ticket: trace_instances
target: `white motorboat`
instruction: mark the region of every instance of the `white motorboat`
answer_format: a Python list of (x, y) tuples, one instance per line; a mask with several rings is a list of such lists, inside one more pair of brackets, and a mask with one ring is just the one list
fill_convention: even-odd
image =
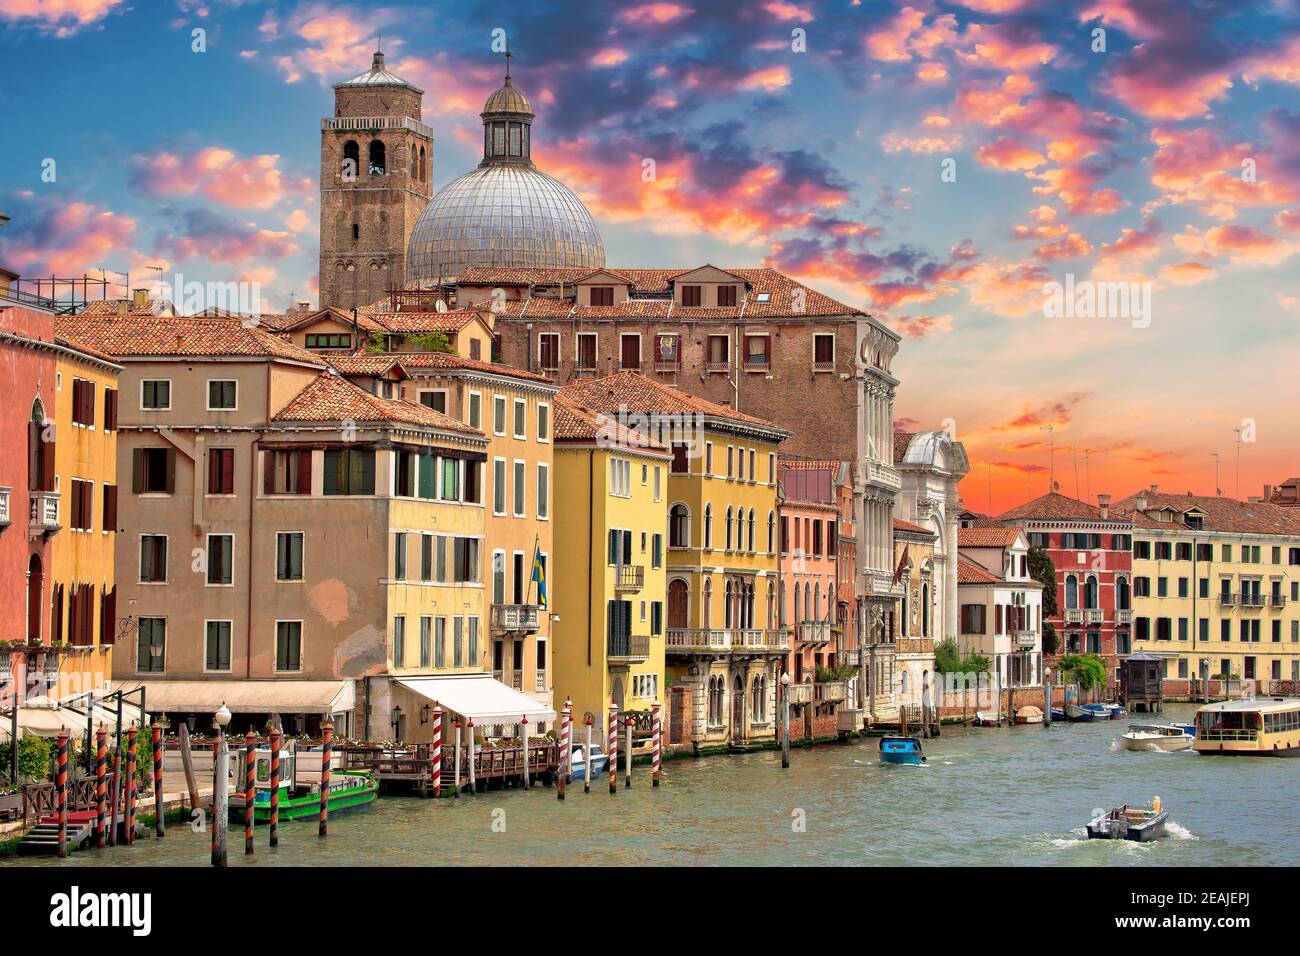
[(1157, 750), (1167, 752), (1183, 751), (1190, 748), (1194, 739), (1181, 726), (1161, 724), (1162, 725), (1134, 725), (1120, 738), (1125, 749), (1136, 751), (1150, 751)]

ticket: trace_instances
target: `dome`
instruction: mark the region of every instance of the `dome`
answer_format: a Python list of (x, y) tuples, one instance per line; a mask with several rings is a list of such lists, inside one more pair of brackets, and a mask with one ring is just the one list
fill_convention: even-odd
[(567, 186), (538, 169), (531, 160), (531, 128), (534, 115), (528, 98), (513, 85), (508, 71), (503, 86), (488, 97), (481, 115), (484, 125), (483, 158), (478, 167), (439, 190), (428, 202), (413, 229), (408, 247), (407, 282), (424, 287), (450, 281), (468, 267), (539, 268), (572, 267), (595, 270), (605, 265), (603, 243), (587, 208)]
[(408, 251), (408, 281), (425, 286), (448, 281), (470, 266), (534, 268), (563, 267), (602, 268), (605, 260), (602, 240), (590, 215), (580, 199), (563, 184), (529, 164), (483, 164), (444, 187), (428, 202), (413, 230)]

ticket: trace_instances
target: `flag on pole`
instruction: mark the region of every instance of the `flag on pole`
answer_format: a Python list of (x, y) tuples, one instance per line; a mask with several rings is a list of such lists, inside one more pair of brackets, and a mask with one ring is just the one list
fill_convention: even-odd
[(909, 546), (905, 545), (905, 549), (901, 556), (893, 578), (893, 583), (897, 584), (901, 582), (905, 567), (907, 566), (909, 554)]
[(531, 575), (531, 579), (537, 586), (539, 606), (543, 609), (548, 607), (546, 576), (545, 569), (537, 542), (535, 542), (534, 558)]

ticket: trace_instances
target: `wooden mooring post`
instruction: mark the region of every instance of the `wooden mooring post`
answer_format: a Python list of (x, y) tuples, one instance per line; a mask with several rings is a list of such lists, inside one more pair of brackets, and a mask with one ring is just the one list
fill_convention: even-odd
[(435, 705), (432, 712), (431, 775), (432, 792), (435, 798), (441, 796), (442, 750), (442, 729), (443, 711), (439, 705)]
[(662, 737), (660, 702), (656, 699), (652, 704), (652, 787), (660, 786), (661, 769)]
[(183, 771), (185, 776), (191, 811), (199, 808), (201, 804), (196, 775), (194, 769), (188, 727), (185, 722), (180, 722), (177, 735)]
[(469, 758), (468, 765), (469, 786), (471, 794), (477, 794), (477, 756), (474, 739), (474, 724), (472, 718), (467, 718), (468, 742), (468, 754)]
[(253, 855), (255, 840), (255, 782), (256, 746), (253, 730), (246, 730), (244, 753), (244, 801), (245, 855)]
[(611, 702), (608, 718), (607, 731), (608, 741), (606, 769), (609, 782), (609, 793), (616, 796), (618, 788), (617, 756), (618, 750), (618, 707), (617, 702)]
[[(56, 788), (58, 824), (57, 856), (64, 859), (67, 855), (67, 792), (68, 770), (68, 736), (66, 730), (61, 730), (57, 738), (57, 755)], [(12, 746), (17, 747), (18, 741), (14, 739)]]
[(587, 712), (585, 716), (586, 732), (586, 743), (584, 765), (584, 793), (590, 793), (592, 757), (593, 729), (593, 719), (591, 713)]
[(529, 737), (528, 720), (526, 715), (522, 715), (521, 722), (522, 758), (522, 776), (523, 789), (530, 789), (529, 756)]
[(96, 824), (95, 835), (97, 848), (104, 848), (106, 844), (106, 788), (107, 784), (106, 773), (106, 731), (101, 727), (96, 733), (95, 756), (96, 798)]
[(326, 837), (328, 833), (328, 799), (332, 758), (333, 725), (331, 720), (325, 720), (322, 725), (322, 762), (320, 788), (319, 817), (319, 837)]
[(461, 786), (461, 721), (458, 715), (454, 722), (454, 745), (453, 776), (454, 796), (458, 798), (460, 794)]
[(156, 719), (151, 725), (151, 747), (153, 770), (154, 805), (155, 813), (155, 834), (160, 839), (165, 837), (164, 806), (163, 755), (163, 748), (161, 728)]
[(135, 833), (136, 799), (137, 793), (136, 788), (138, 733), (133, 723), (128, 731), (129, 738), (126, 777), (125, 781), (126, 795), (126, 817), (125, 821), (127, 845), (133, 845), (136, 838)]
[(625, 788), (630, 788), (632, 784), (633, 732), (635, 720), (629, 716), (625, 718), (626, 726), (626, 743), (624, 760), (625, 762)]
[(561, 714), (561, 722), (558, 746), (556, 779), (557, 787), (557, 799), (563, 801), (565, 798), (569, 764), (571, 753), (570, 735), (571, 731), (572, 704), (571, 699), (567, 698)]
[(270, 798), (269, 845), (273, 847), (278, 847), (279, 797), (279, 791), (281, 768), (280, 758), (281, 740), (281, 732), (277, 725), (270, 731), (270, 744), (271, 748), (270, 765)]

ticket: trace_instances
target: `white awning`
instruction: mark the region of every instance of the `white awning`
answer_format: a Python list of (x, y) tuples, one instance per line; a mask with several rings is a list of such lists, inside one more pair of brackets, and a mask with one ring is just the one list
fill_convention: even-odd
[[(53, 738), (65, 730), (74, 738), (85, 734), (87, 727), (87, 709), (90, 708), (93, 716), (93, 726), (97, 729), (101, 726), (113, 731), (116, 724), (116, 700), (105, 700), (101, 697), (96, 697), (93, 704), (83, 696), (71, 697), (57, 703), (44, 695), (28, 698), (18, 710), (19, 735), (27, 734), (40, 737)], [(139, 708), (128, 702), (122, 702), (123, 727), (142, 724)], [(0, 741), (8, 741), (11, 732), (12, 718), (6, 713), (0, 720)]]
[(215, 713), (223, 703), (234, 714), (331, 714), (351, 711), (355, 704), (355, 683), (350, 680), (273, 680), (155, 680), (114, 682), (113, 689), (131, 691), (143, 685), (146, 690), (146, 707), (151, 714), (172, 713)]
[(556, 714), (552, 709), (502, 683), (487, 673), (456, 675), (398, 678), (396, 683), (459, 715), (473, 720), (476, 725), (491, 724), (516, 724), (526, 715), (530, 723), (555, 720)]

